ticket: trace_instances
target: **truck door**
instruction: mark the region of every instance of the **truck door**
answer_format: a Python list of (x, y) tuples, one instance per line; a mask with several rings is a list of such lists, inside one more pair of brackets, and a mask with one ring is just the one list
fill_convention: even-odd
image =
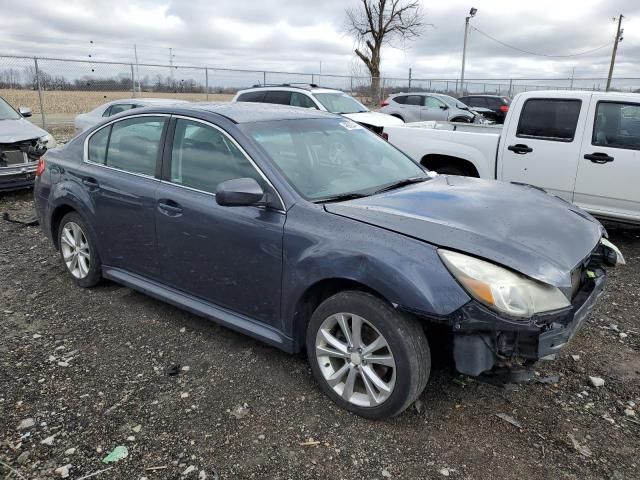
[(510, 182), (521, 182), (544, 188), (553, 194), (560, 196), (568, 201), (572, 200), (578, 162), (578, 154), (588, 108), (588, 97), (579, 94), (557, 98), (544, 97), (542, 92), (539, 97), (534, 95), (522, 98), (516, 108), (512, 109), (513, 113), (520, 112), (519, 118), (510, 118), (500, 141), (499, 155), (501, 160), (497, 178)]
[(611, 95), (601, 94), (593, 94), (581, 150), (578, 158), (579, 164), (574, 195), (574, 203), (593, 213), (625, 219), (640, 219), (640, 188), (637, 183), (640, 176), (640, 101), (634, 99), (635, 95), (628, 97), (616, 97), (615, 101), (611, 101)]

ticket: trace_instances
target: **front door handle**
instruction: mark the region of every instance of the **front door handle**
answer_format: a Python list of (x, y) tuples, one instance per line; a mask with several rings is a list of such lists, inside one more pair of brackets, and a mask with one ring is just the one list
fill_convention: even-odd
[(176, 202), (172, 200), (165, 199), (158, 201), (158, 210), (162, 213), (169, 216), (180, 216), (183, 212), (182, 207)]
[(524, 144), (516, 144), (514, 145), (509, 145), (508, 148), (509, 151), (512, 151), (517, 154), (524, 154), (529, 153), (533, 151), (533, 149)]
[(584, 157), (585, 159), (589, 160), (594, 163), (601, 164), (602, 164), (614, 161), (614, 157), (608, 155), (608, 154), (601, 152), (595, 152), (591, 154), (585, 154)]

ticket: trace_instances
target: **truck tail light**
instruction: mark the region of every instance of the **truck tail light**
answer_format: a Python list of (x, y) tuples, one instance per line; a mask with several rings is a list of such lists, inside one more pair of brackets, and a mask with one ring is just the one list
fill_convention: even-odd
[(385, 100), (381, 100), (383, 101), (380, 101), (380, 107), (384, 107), (389, 105), (389, 102)]
[(509, 106), (507, 105), (501, 105), (499, 108), (500, 111), (504, 113), (507, 113), (509, 109)]
[(38, 161), (37, 166), (35, 172), (35, 176), (38, 177), (42, 175), (44, 173), (45, 169), (45, 161), (44, 157), (40, 157)]

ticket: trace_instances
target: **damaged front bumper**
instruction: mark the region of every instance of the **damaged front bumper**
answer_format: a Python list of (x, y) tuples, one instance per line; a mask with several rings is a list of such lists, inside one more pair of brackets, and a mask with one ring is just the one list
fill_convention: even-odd
[(0, 192), (18, 190), (32, 187), (35, 179), (35, 173), (37, 166), (37, 162), (32, 162), (17, 166), (0, 168)]
[(555, 354), (569, 342), (581, 327), (603, 292), (606, 282), (606, 272), (598, 268), (590, 279), (586, 280), (573, 298), (571, 307), (558, 312), (538, 315), (531, 319), (522, 320), (506, 318), (475, 301), (470, 302), (455, 313), (453, 350), (457, 370), (461, 373), (476, 376), (497, 366), (508, 366), (528, 361), (535, 361)]

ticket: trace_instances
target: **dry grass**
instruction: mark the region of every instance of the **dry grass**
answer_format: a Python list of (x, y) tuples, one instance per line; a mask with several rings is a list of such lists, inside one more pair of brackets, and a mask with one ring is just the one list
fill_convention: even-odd
[[(114, 100), (133, 97), (131, 92), (63, 91), (43, 91), (43, 104), (46, 115), (69, 114), (76, 114), (88, 112), (103, 103)], [(31, 108), (34, 114), (40, 114), (40, 105), (37, 91), (30, 90), (0, 89), (0, 96), (16, 107), (25, 105)], [(156, 98), (169, 98), (193, 101), (205, 101), (207, 95), (195, 93), (163, 93), (143, 92), (139, 97)], [(229, 101), (234, 96), (229, 94), (209, 94), (209, 101)]]

